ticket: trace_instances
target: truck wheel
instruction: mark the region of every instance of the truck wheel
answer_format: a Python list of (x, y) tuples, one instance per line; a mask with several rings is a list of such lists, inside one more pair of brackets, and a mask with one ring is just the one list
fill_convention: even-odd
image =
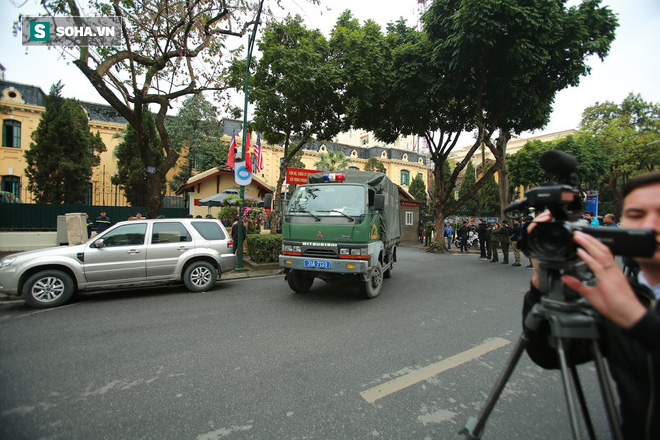
[(379, 295), (382, 287), (383, 281), (383, 272), (381, 263), (377, 261), (376, 265), (372, 268), (370, 276), (368, 280), (360, 282), (360, 289), (362, 293), (369, 299), (373, 299)]
[(291, 270), (287, 276), (287, 280), (290, 287), (294, 292), (299, 293), (305, 293), (309, 291), (314, 281), (314, 276), (303, 272), (298, 270)]
[(183, 276), (183, 281), (187, 289), (192, 292), (201, 292), (210, 290), (215, 285), (217, 278), (216, 268), (212, 264), (205, 261), (196, 261), (189, 265), (185, 270)]
[(46, 270), (32, 275), (23, 286), (22, 291), (22, 295), (26, 303), (30, 306), (38, 308), (56, 307), (66, 303), (71, 297), (75, 290), (75, 285), (71, 277), (65, 272), (58, 270)]

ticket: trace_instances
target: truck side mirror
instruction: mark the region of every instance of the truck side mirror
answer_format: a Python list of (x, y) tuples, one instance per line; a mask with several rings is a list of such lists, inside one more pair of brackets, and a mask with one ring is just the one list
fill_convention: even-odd
[(263, 208), (266, 209), (271, 209), (273, 195), (269, 193), (264, 196), (263, 204)]
[(385, 195), (383, 194), (376, 194), (374, 198), (374, 209), (378, 211), (380, 211), (384, 210), (385, 206)]

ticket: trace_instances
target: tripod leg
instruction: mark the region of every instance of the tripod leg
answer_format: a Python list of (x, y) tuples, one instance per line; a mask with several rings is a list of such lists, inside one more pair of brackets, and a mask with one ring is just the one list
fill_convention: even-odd
[(557, 344), (557, 352), (559, 357), (561, 369), (561, 373), (564, 389), (567, 406), (568, 407), (570, 423), (574, 439), (577, 440), (580, 438), (579, 432), (580, 433), (575, 406), (575, 400), (569, 376), (569, 371), (566, 354), (564, 348), (564, 339), (560, 337), (556, 338)]
[(620, 429), (620, 424), (617, 411), (614, 402), (612, 391), (606, 373), (602, 355), (600, 349), (596, 340), (594, 340), (592, 345), (594, 361), (596, 368), (601, 390), (606, 408), (611, 429), (615, 440), (624, 440)]
[(528, 342), (528, 336), (523, 332), (517, 342), (509, 358), (505, 367), (492, 390), (485, 405), (478, 418), (472, 417), (470, 418), (463, 429), (459, 433), (459, 435), (465, 435), (468, 440), (479, 440), (482, 431), (488, 418), (494, 407), (503, 389), (515, 368)]
[(569, 362), (570, 366), (570, 370), (573, 381), (582, 413), (589, 436), (590, 440), (596, 440), (595, 432), (588, 409), (587, 404), (578, 374), (575, 365)]

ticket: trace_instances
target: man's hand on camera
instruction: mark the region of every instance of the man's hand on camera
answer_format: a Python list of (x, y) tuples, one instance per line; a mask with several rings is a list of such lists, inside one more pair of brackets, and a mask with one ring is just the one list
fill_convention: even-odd
[(589, 301), (596, 310), (622, 328), (630, 328), (644, 316), (646, 310), (635, 295), (626, 277), (616, 263), (614, 257), (608, 247), (595, 238), (576, 230), (573, 235), (574, 242), (580, 247), (577, 253), (579, 258), (586, 262), (596, 277), (598, 283), (593, 287), (589, 287), (574, 277), (567, 275), (562, 276), (561, 280), (567, 286), (580, 294)]
[[(552, 218), (551, 212), (546, 210), (537, 216), (534, 220), (527, 228), (528, 235), (533, 230), (537, 223), (549, 222)], [(533, 265), (534, 271), (531, 282), (534, 287), (538, 289), (539, 287), (539, 278), (538, 263), (536, 258), (530, 258), (530, 263)]]

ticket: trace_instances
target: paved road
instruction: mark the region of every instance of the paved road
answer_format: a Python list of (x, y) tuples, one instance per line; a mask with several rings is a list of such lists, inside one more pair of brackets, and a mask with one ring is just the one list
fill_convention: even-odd
[[(477, 414), (504, 365), (520, 330), (520, 305), (531, 271), (478, 260), (474, 254), (442, 256), (402, 247), (392, 280), (387, 280), (380, 298), (364, 301), (356, 287), (347, 283), (327, 284), (317, 279), (309, 295), (292, 294), (282, 276), (222, 281), (212, 293), (190, 294), (177, 287), (122, 292), (87, 294), (68, 306), (40, 311), (27, 308), (20, 302), (0, 303), (0, 438), (5, 439), (279, 439), (453, 439), (469, 417)], [(523, 357), (489, 421), (484, 438), (496, 439), (571, 438), (558, 373), (542, 371)], [(591, 365), (580, 367), (589, 401), (600, 402)], [(600, 438), (608, 438), (601, 407), (593, 409)]]

